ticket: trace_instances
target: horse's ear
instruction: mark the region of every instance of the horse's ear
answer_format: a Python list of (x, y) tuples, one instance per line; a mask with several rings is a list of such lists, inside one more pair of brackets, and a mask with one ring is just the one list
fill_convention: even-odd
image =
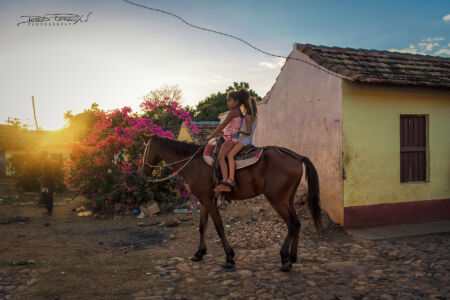
[(153, 134), (143, 133), (139, 135), (139, 136), (143, 142), (145, 144), (149, 143), (148, 142), (151, 138), (152, 137), (156, 135), (157, 134), (151, 133)]

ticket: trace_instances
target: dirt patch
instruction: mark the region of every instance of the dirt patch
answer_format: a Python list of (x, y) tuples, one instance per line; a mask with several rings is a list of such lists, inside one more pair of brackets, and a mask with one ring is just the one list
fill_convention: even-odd
[(166, 237), (166, 235), (160, 232), (156, 231), (144, 230), (139, 229), (135, 230), (126, 230), (126, 237), (120, 238), (120, 241), (109, 243), (113, 247), (128, 247), (135, 250), (139, 250), (147, 248), (151, 246), (161, 246), (163, 242)]

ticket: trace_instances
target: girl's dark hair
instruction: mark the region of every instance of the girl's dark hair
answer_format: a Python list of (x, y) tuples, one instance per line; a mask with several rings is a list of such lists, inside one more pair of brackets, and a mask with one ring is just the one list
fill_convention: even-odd
[(256, 116), (257, 112), (256, 101), (250, 95), (246, 88), (241, 87), (237, 90), (233, 91), (229, 91), (227, 94), (227, 99), (231, 97), (237, 101), (238, 101), (239, 105), (244, 105), (245, 108), (248, 114), (250, 114), (254, 117)]

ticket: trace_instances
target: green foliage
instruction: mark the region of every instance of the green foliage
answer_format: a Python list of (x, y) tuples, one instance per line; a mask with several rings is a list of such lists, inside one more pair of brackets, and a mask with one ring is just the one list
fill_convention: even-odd
[(19, 118), (15, 117), (14, 118), (8, 117), (8, 119), (4, 122), (8, 125), (12, 126), (17, 129), (26, 129), (26, 130), (30, 128), (30, 125), (22, 122)]
[[(49, 170), (43, 170), (42, 165), (42, 158), (40, 154), (27, 152), (22, 154), (13, 154), (7, 161), (7, 167), (11, 172), (16, 185), (18, 187), (25, 191), (32, 192), (37, 192), (40, 188), (40, 181), (43, 176), (43, 172)], [(63, 162), (60, 156), (56, 157), (49, 157), (49, 164), (51, 167), (55, 182), (55, 191), (62, 191), (66, 190), (64, 180)]]
[[(178, 115), (173, 114), (173, 112), (169, 111), (164, 107), (155, 105), (155, 108), (151, 110), (147, 110), (142, 116), (144, 118), (148, 118), (152, 119), (154, 123), (160, 126), (167, 127), (178, 127), (182, 125), (183, 120), (178, 117)], [(174, 101), (180, 104), (182, 96), (182, 90), (176, 85), (171, 86), (165, 85), (161, 87), (151, 91), (143, 97), (143, 104), (145, 107), (145, 103), (153, 103), (155, 104), (159, 101), (165, 101), (170, 99), (170, 101)], [(192, 116), (195, 110), (193, 107), (188, 106), (184, 107), (184, 111), (189, 112)]]
[(146, 111), (142, 116), (142, 117), (151, 119), (155, 122), (154, 123), (160, 126), (173, 126), (177, 127), (181, 126), (183, 120), (179, 119), (178, 116), (172, 114), (172, 113), (165, 110), (164, 107), (158, 107), (157, 109), (151, 110)]
[(75, 140), (80, 140), (82, 139), (91, 132), (94, 125), (98, 120), (100, 118), (95, 114), (99, 109), (98, 104), (94, 102), (90, 109), (86, 109), (81, 113), (74, 115), (71, 110), (67, 111), (64, 115), (64, 118), (66, 122), (65, 126), (67, 131), (73, 135)]
[(194, 120), (197, 121), (219, 121), (218, 115), (222, 113), (227, 111), (228, 109), (226, 96), (228, 91), (232, 90), (236, 90), (242, 87), (246, 88), (251, 96), (258, 100), (261, 99), (256, 92), (249, 88), (249, 84), (245, 82), (233, 82), (233, 86), (228, 87), (225, 92), (220, 92), (214, 93), (210, 95), (203, 100), (198, 103), (195, 109)]
[(195, 113), (193, 117), (195, 121), (219, 121), (219, 114), (228, 110), (226, 98), (226, 93), (216, 92), (218, 93), (212, 94), (197, 104)]
[[(147, 190), (147, 195), (149, 195), (149, 199), (153, 199), (158, 205), (162, 213), (166, 213), (169, 206), (179, 205), (179, 204), (184, 202), (190, 197), (190, 193), (188, 185), (184, 183), (182, 177), (177, 175), (169, 180), (161, 182), (146, 182), (145, 187)], [(168, 167), (162, 167), (164, 168), (155, 169), (150, 179), (158, 179), (165, 178), (173, 173), (172, 169)], [(166, 164), (162, 163), (159, 165), (163, 166)]]

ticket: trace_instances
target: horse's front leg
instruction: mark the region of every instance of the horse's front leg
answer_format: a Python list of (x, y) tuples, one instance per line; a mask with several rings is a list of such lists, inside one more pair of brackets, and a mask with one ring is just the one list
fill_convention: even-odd
[(209, 210), (217, 232), (220, 238), (226, 254), (226, 261), (224, 265), (222, 266), (225, 268), (232, 268), (236, 265), (235, 264), (234, 258), (235, 254), (232, 248), (227, 239), (220, 214), (217, 206), (217, 202), (213, 201)]
[(200, 238), (200, 242), (199, 247), (197, 251), (191, 259), (193, 261), (200, 261), (206, 253), (207, 252), (205, 240), (205, 234), (207, 225), (208, 217), (208, 211), (204, 204), (200, 204), (200, 221), (199, 226)]

